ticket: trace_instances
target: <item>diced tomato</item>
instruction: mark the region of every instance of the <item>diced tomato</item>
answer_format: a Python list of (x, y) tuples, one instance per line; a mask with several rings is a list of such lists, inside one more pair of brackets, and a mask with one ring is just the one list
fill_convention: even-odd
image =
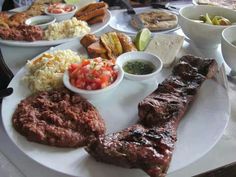
[(81, 66), (85, 66), (91, 63), (90, 62), (88, 59), (84, 59), (86, 60), (83, 60), (81, 64), (83, 65)]
[(48, 12), (56, 14), (66, 13), (71, 11), (73, 10), (73, 6), (71, 5), (67, 5), (60, 3), (55, 3), (51, 4), (48, 8)]
[(53, 9), (49, 11), (51, 12), (49, 13), (60, 14), (64, 12), (63, 9)]
[(73, 10), (73, 7), (71, 6), (65, 6), (64, 9), (65, 12), (69, 12)]
[(68, 70), (71, 84), (78, 88), (83, 89), (90, 90), (94, 90), (104, 88), (108, 86), (113, 83), (116, 80), (118, 72), (114, 69), (114, 63), (109, 60), (105, 60), (101, 58), (96, 58), (94, 59), (86, 59), (82, 60), (82, 62), (78, 64), (72, 64), (69, 68)]
[(68, 69), (71, 73), (72, 72), (76, 69), (77, 69), (77, 68), (79, 64), (78, 63), (74, 63), (70, 65)]

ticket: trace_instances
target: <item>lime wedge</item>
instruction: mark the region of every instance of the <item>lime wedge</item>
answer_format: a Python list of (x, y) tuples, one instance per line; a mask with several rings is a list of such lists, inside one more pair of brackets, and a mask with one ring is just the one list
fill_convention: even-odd
[(66, 4), (75, 4), (79, 2), (81, 0), (64, 0)]
[(135, 40), (135, 45), (138, 50), (141, 51), (145, 50), (145, 49), (150, 41), (151, 39), (151, 35), (152, 35), (149, 29), (147, 28), (143, 28), (143, 29), (139, 31), (136, 35)]

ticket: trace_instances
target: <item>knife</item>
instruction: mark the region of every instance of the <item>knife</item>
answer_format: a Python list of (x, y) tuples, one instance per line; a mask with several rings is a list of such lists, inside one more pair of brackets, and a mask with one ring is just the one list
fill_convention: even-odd
[(144, 26), (144, 25), (139, 16), (138, 16), (128, 0), (121, 0), (126, 7), (127, 8), (127, 12), (131, 17), (133, 19), (136, 21), (138, 30), (139, 30), (145, 27)]

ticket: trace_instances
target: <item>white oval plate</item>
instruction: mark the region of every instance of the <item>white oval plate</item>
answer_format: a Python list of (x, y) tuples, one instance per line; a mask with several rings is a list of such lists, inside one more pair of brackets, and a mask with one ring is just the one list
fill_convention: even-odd
[[(128, 10), (120, 10), (112, 12), (112, 16), (109, 25), (114, 29), (123, 32), (131, 34), (136, 34), (138, 30), (132, 27), (130, 23), (131, 17), (125, 12)], [(143, 8), (136, 8), (135, 10), (137, 14), (143, 12), (154, 11), (159, 9)], [(167, 33), (173, 31), (174, 31), (180, 28), (178, 24), (175, 28), (161, 31), (153, 32), (153, 34), (162, 33)], [(175, 12), (171, 11), (171, 12), (176, 14)], [(168, 10), (163, 10), (166, 11)]]
[[(97, 162), (82, 148), (73, 149), (52, 147), (27, 141), (25, 137), (21, 136), (13, 127), (12, 122), (12, 116), (19, 102), (31, 93), (29, 89), (22, 83), (21, 79), (28, 72), (24, 66), (14, 77), (9, 86), (14, 88), (14, 93), (8, 97), (3, 99), (2, 108), (2, 120), (5, 129), (10, 138), (21, 151), (37, 162), (51, 169), (70, 175), (82, 177), (142, 177), (147, 175), (139, 169), (127, 169), (103, 163)], [(229, 102), (226, 89), (214, 80), (206, 80), (199, 92), (196, 99), (180, 123), (178, 130), (178, 139), (168, 173), (173, 172), (186, 166), (200, 158), (210, 150), (216, 143), (222, 135), (229, 119)], [(156, 79), (145, 82), (137, 82), (124, 79), (117, 89), (108, 96), (101, 100), (93, 102), (101, 114), (105, 121), (107, 129), (107, 133), (115, 132), (123, 129), (137, 122), (138, 118), (138, 114), (137, 106), (139, 102), (157, 88), (157, 83), (160, 82), (169, 75), (170, 70), (162, 70), (159, 74)], [(63, 49), (71, 49), (84, 55), (85, 50), (81, 46), (78, 40), (63, 44), (54, 48), (54, 50)], [(182, 53), (190, 53), (190, 50), (183, 49)]]
[[(10, 46), (27, 47), (31, 47), (48, 46), (53, 46), (68, 42), (73, 40), (80, 39), (80, 37), (77, 37), (73, 38), (69, 38), (57, 40), (50, 41), (44, 40), (30, 42), (24, 41), (5, 40), (0, 39), (0, 44), (2, 44)], [(94, 34), (100, 31), (106, 27), (106, 25), (107, 27), (111, 18), (111, 13), (108, 9), (107, 13), (108, 11), (106, 18), (104, 22), (96, 24), (90, 26), (91, 30), (90, 33)]]

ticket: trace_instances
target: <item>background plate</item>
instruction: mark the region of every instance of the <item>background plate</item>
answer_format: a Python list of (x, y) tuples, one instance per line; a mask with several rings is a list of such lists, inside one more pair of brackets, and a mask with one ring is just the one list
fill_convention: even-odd
[[(130, 23), (131, 17), (126, 12), (126, 10), (117, 10), (112, 13), (112, 16), (109, 25), (114, 29), (123, 32), (131, 34), (135, 34), (137, 33), (137, 29), (133, 28)], [(159, 9), (143, 8), (136, 8), (135, 10), (137, 14), (143, 12), (154, 11)], [(178, 25), (177, 27), (176, 27), (172, 29), (155, 32), (151, 32), (154, 34), (161, 33), (167, 33), (173, 31), (174, 31), (180, 28)], [(171, 12), (176, 14), (176, 12), (171, 11)], [(163, 11), (167, 11), (169, 10), (165, 10)]]
[[(229, 102), (226, 89), (214, 80), (207, 80), (202, 86), (194, 102), (181, 122), (178, 129), (178, 139), (169, 170), (169, 174), (197, 160), (210, 150), (216, 143), (222, 135), (229, 119)], [(16, 132), (12, 125), (12, 116), (19, 102), (31, 93), (23, 83), (21, 79), (28, 72), (24, 66), (14, 77), (9, 86), (14, 88), (14, 93), (10, 96), (3, 99), (2, 110), (2, 119), (4, 127), (11, 140), (14, 142), (17, 147), (32, 159), (49, 168), (67, 174), (82, 177), (142, 177), (147, 175), (139, 169), (127, 169), (111, 165), (96, 162), (92, 157), (87, 154), (83, 148), (72, 149), (66, 148), (56, 148), (27, 141), (23, 136)], [(155, 79), (144, 82), (137, 82), (124, 79), (119, 87), (112, 93), (103, 99), (93, 102), (105, 120), (107, 129), (107, 133), (115, 132), (123, 129), (137, 122), (138, 118), (137, 111), (137, 103), (156, 89), (158, 81), (160, 82), (169, 75), (170, 70), (163, 70)], [(71, 49), (82, 54), (85, 52), (77, 40), (56, 47), (52, 50), (63, 49)], [(186, 49), (180, 52), (183, 54), (190, 53)], [(188, 45), (185, 41), (184, 45)]]
[[(36, 41), (32, 42), (22, 41), (4, 40), (0, 39), (0, 44), (2, 44), (10, 46), (27, 47), (31, 47), (48, 46), (53, 46), (67, 42), (77, 39), (82, 38), (80, 37), (76, 37), (74, 38), (69, 38), (57, 40), (48, 41), (46, 40)], [(94, 34), (102, 30), (103, 29), (107, 26), (108, 26), (109, 22), (111, 18), (111, 13), (108, 9), (105, 21), (101, 23), (95, 24), (90, 26), (91, 30), (90, 33)]]

